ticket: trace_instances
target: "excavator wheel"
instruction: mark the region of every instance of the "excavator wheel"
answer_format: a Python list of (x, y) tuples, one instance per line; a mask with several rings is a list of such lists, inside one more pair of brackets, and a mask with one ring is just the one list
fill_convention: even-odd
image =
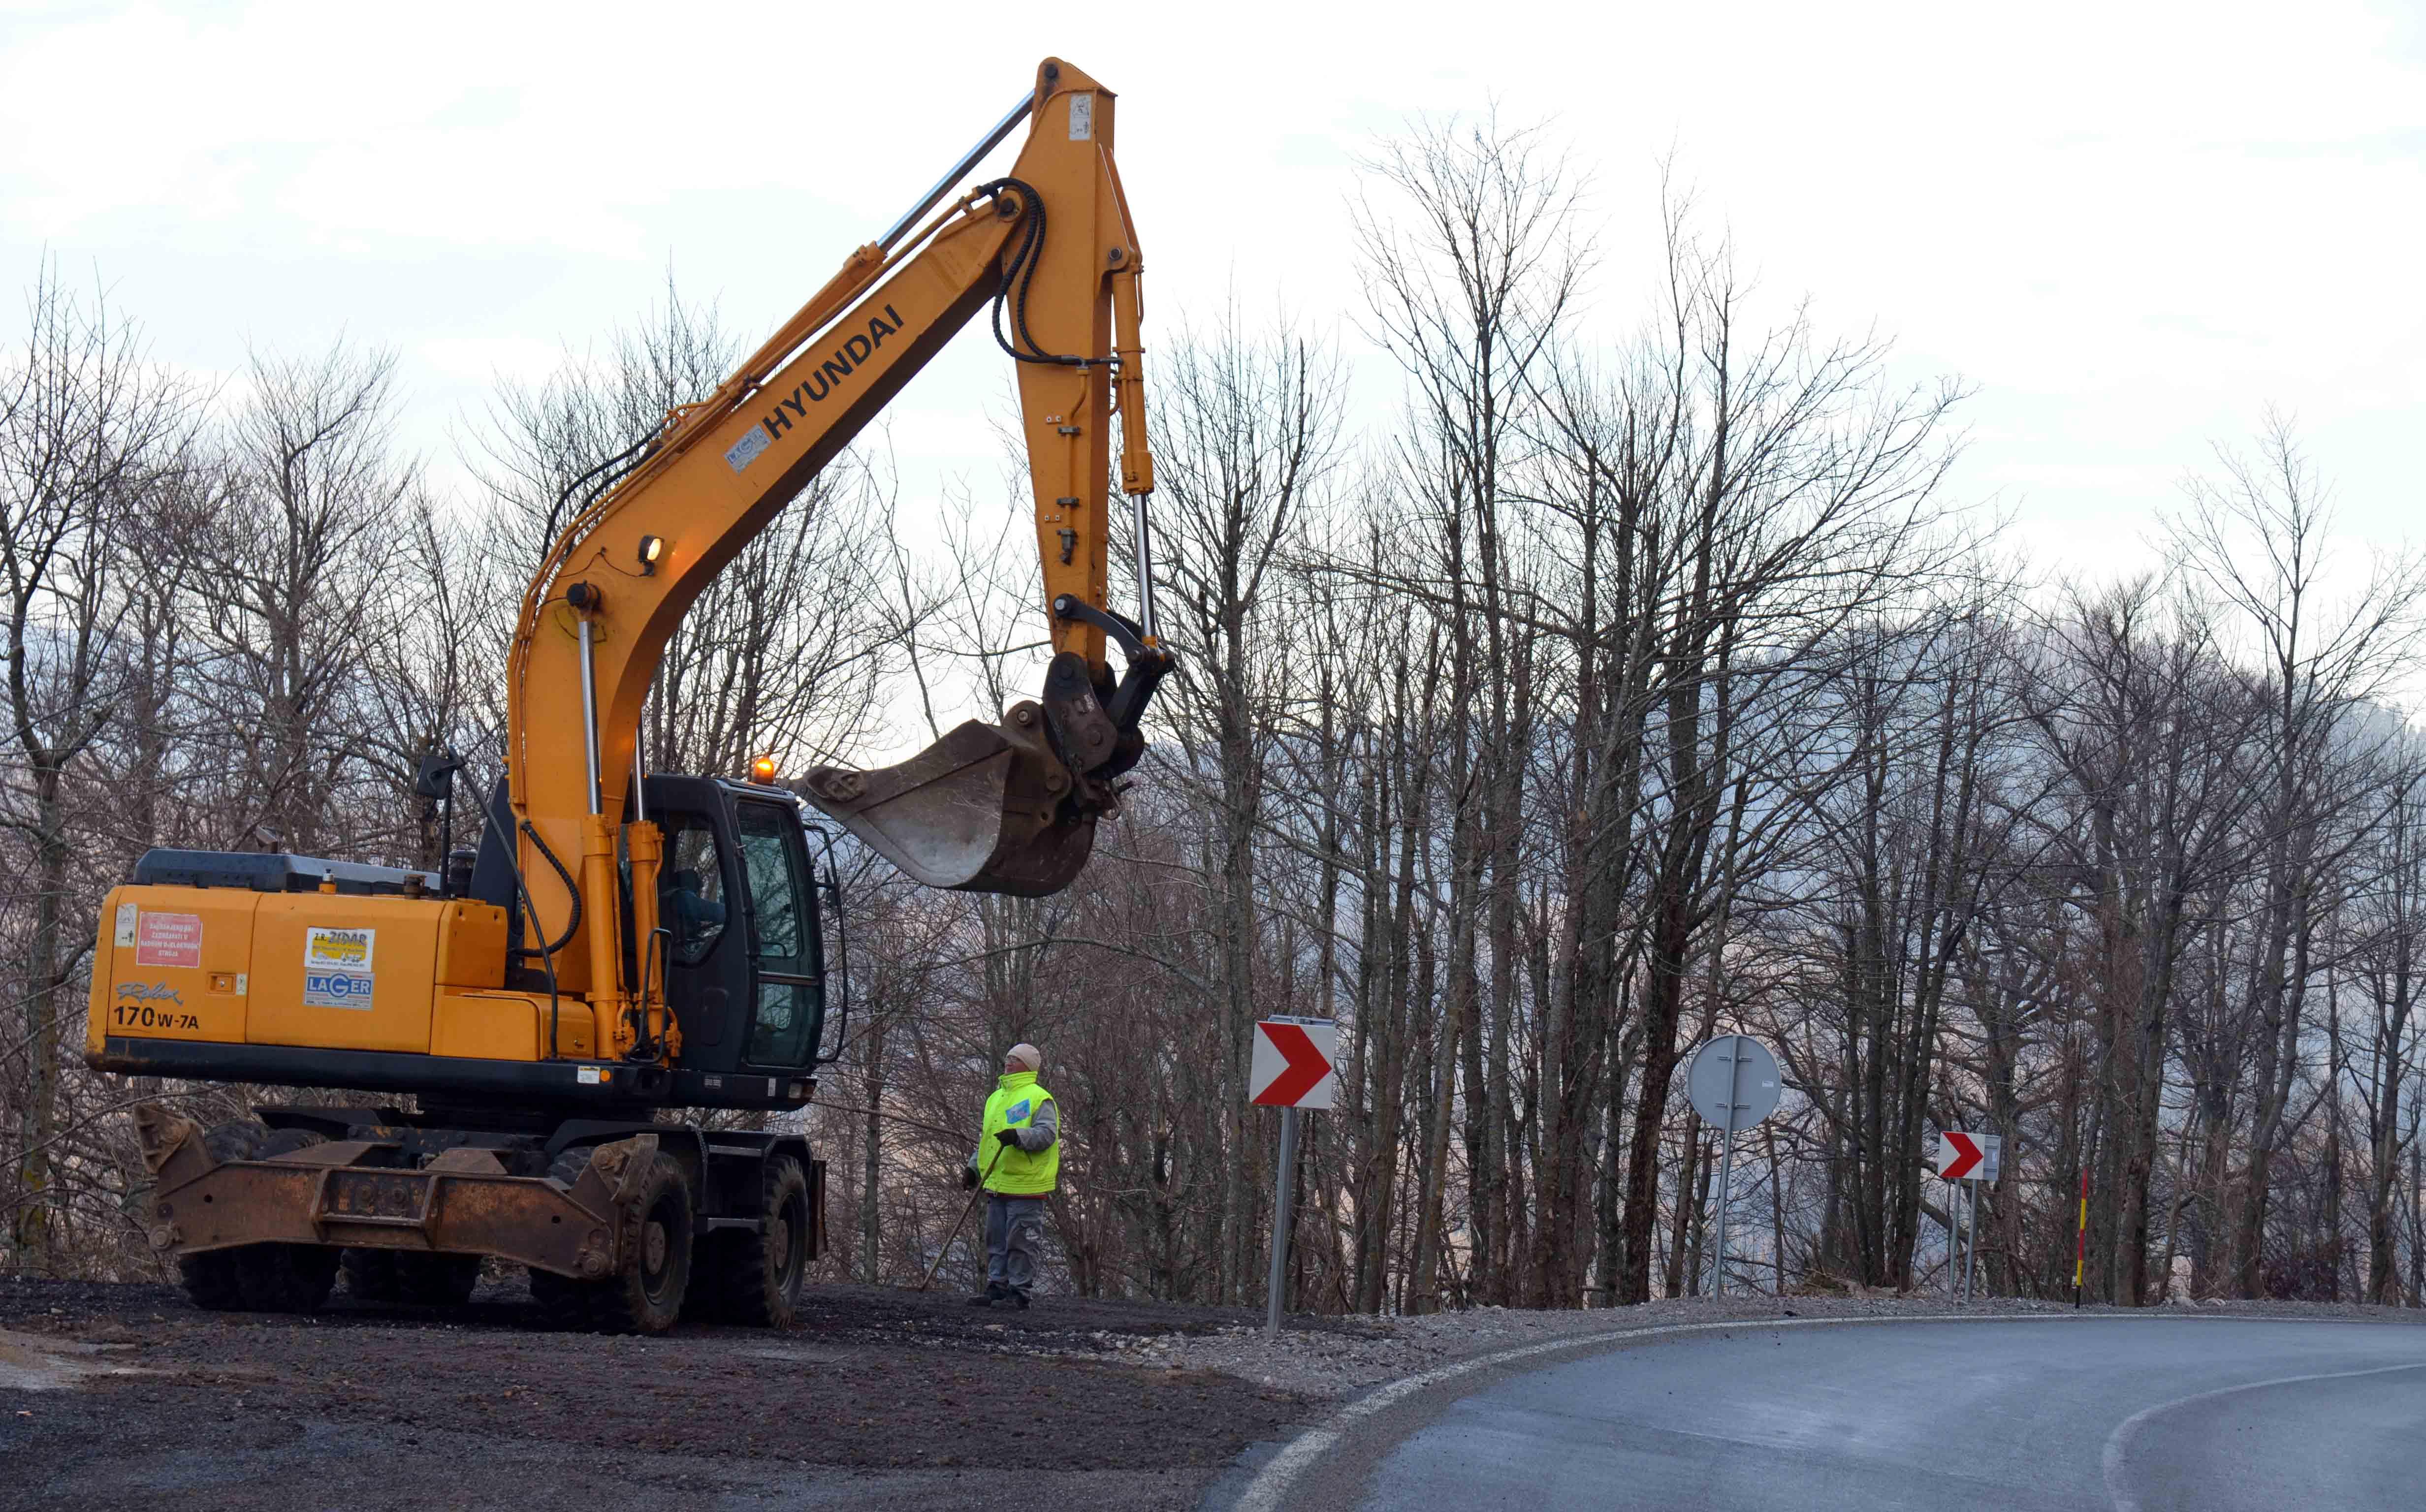
[(181, 1283), (193, 1306), (205, 1311), (235, 1311), (245, 1306), (237, 1280), (238, 1250), (214, 1250), (179, 1257), (178, 1263)]
[[(250, 1307), (242, 1277), (258, 1246), (208, 1251), (179, 1257), (180, 1282), (194, 1306), (206, 1311), (235, 1311)], [(221, 1163), (255, 1159), (271, 1132), (259, 1121), (247, 1119), (219, 1124), (204, 1132), (204, 1149), (214, 1161)]]
[(555, 1158), (546, 1173), (549, 1179), (569, 1189), (574, 1186), (591, 1162), (595, 1153), (595, 1147), (587, 1145), (569, 1148), (559, 1152)]
[(261, 1147), (270, 1136), (270, 1131), (261, 1122), (247, 1119), (216, 1125), (206, 1131), (203, 1139), (204, 1149), (215, 1162), (223, 1163), (255, 1159)]
[(315, 1311), (325, 1302), (335, 1281), (341, 1250), (315, 1245), (267, 1243), (248, 1246), (225, 1252), (234, 1259), (236, 1288), (244, 1309), (259, 1311), (301, 1313)]
[(357, 1301), (380, 1305), (398, 1303), (403, 1297), (396, 1264), (397, 1251), (380, 1248), (348, 1248), (343, 1255), (342, 1267), (349, 1293)]
[[(591, 1300), (598, 1288), (595, 1283), (585, 1282), (534, 1267), (528, 1271), (529, 1291), (546, 1327), (562, 1331), (587, 1331), (593, 1327)], [(576, 1146), (558, 1152), (546, 1173), (548, 1178), (569, 1190), (576, 1183), (595, 1154), (594, 1147)]]
[(599, 1283), (581, 1281), (532, 1267), (528, 1276), (530, 1292), (544, 1327), (559, 1331), (590, 1331), (598, 1326), (593, 1318), (592, 1301)]
[(324, 1137), (308, 1130), (285, 1129), (268, 1133), (259, 1143), (250, 1159), (267, 1160), (324, 1143)]
[(595, 1309), (599, 1325), (612, 1331), (663, 1333), (677, 1321), (692, 1272), (694, 1209), (689, 1183), (679, 1163), (660, 1150), (642, 1156), (649, 1164), (624, 1216), (623, 1273), (603, 1282)]
[[(680, 1317), (692, 1274), (694, 1211), (689, 1183), (679, 1164), (662, 1150), (636, 1157), (647, 1161), (632, 1200), (623, 1214), (623, 1272), (599, 1281), (582, 1281), (533, 1268), (529, 1277), (532, 1295), (549, 1325), (558, 1328), (618, 1332), (660, 1333), (670, 1329)], [(551, 1167), (550, 1177), (570, 1185), (576, 1181), (594, 1151), (584, 1149), (565, 1151)]]
[[(236, 1258), (236, 1284), (245, 1307), (256, 1311), (309, 1312), (324, 1304), (334, 1282), (343, 1251), (312, 1245), (264, 1244), (245, 1247), (230, 1253)], [(247, 1159), (267, 1160), (326, 1142), (322, 1135), (304, 1130), (287, 1129), (270, 1131), (254, 1124), (262, 1135), (252, 1142)]]
[(739, 1324), (784, 1328), (795, 1323), (813, 1235), (807, 1176), (795, 1157), (778, 1156), (764, 1162), (760, 1233), (729, 1231), (712, 1235), (700, 1246), (693, 1295), (706, 1315)]
[(427, 1306), (461, 1306), (468, 1302), (479, 1278), (480, 1256), (442, 1253), (403, 1252), (394, 1255), (394, 1265), (400, 1299), (409, 1304)]

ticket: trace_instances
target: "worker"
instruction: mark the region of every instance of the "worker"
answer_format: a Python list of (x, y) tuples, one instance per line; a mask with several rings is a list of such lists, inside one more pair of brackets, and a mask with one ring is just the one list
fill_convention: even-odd
[(698, 965), (720, 935), (727, 918), (722, 903), (705, 895), (702, 873), (694, 868), (677, 868), (671, 872), (671, 886), (660, 891), (660, 915), (670, 928), (675, 957), (687, 965)]
[(1036, 1080), (1042, 1057), (1036, 1046), (1022, 1041), (1007, 1051), (998, 1085), (986, 1102), (979, 1144), (964, 1170), (963, 1186), (974, 1188), (983, 1182), (987, 1194), (988, 1276), (985, 1290), (969, 1299), (971, 1306), (1011, 1305), (1027, 1309), (1041, 1259), (1043, 1198), (1056, 1188), (1059, 1167), (1058, 1112), (1052, 1094)]

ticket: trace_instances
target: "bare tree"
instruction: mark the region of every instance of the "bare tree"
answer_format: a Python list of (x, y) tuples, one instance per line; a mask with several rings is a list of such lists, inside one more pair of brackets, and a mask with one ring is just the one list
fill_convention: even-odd
[(2237, 615), (2264, 684), (2267, 716), (2260, 752), (2268, 783), (2259, 818), (2263, 875), (2261, 910), (2247, 989), (2255, 1101), (2246, 1172), (2232, 1218), (2229, 1270), (2240, 1295), (2259, 1295), (2271, 1172), (2300, 1058), (2302, 1008), (2310, 982), (2325, 890), (2321, 873), (2333, 862), (2331, 831), (2353, 805), (2381, 810), (2383, 796), (2351, 749), (2388, 739), (2357, 728), (2362, 715), (2405, 675), (2426, 624), (2426, 565), (2408, 555), (2379, 556), (2353, 599), (2334, 605), (2327, 577), (2332, 506), (2287, 419), (2270, 415), (2256, 458), (2220, 450), (2224, 478), (2190, 480), (2188, 511), (2175, 523), (2175, 545), (2183, 563)]
[(1435, 536), (1421, 588), (1449, 630), (1448, 790), (1450, 796), (1448, 997), (1430, 1101), (1414, 1284), (1420, 1306), (1436, 1306), (1459, 1055), (1464, 1054), (1475, 1263), (1484, 1293), (1504, 1301), (1509, 1025), (1515, 996), (1521, 783), (1530, 735), (1527, 622), (1516, 607), (1508, 497), (1535, 375), (1578, 294), (1591, 253), (1577, 222), (1580, 178), (1538, 128), (1510, 127), (1492, 115), (1478, 121), (1423, 121), (1365, 166), (1367, 181), (1388, 200), (1360, 199), (1354, 214), (1370, 330), (1409, 381), (1408, 426), (1396, 450), (1400, 475)]
[(70, 889), (76, 860), (68, 783), (108, 722), (119, 685), (118, 640), (127, 607), (121, 576), (139, 572), (147, 543), (138, 523), (145, 501), (182, 467), (192, 421), (189, 394), (143, 362), (137, 330), (98, 296), (89, 304), (71, 296), (46, 265), (30, 293), (24, 341), (0, 373), (0, 572), (5, 572), (8, 690), (12, 762), (0, 820), (30, 851), (30, 925), (12, 981), (24, 1032), (7, 1058), (23, 1070), (9, 1243), (21, 1264), (54, 1269), (52, 1186), (60, 1067), (59, 990), (79, 973), (90, 935)]
[(392, 611), (390, 571), (403, 543), (395, 523), (412, 518), (418, 471), (392, 449), (397, 396), (393, 354), (359, 351), (340, 343), (314, 361), (256, 357), (247, 394), (225, 437), (208, 513), (189, 540), (198, 570), (190, 574), (207, 647), (195, 670), (226, 761), (219, 844), (314, 854), (354, 845), (391, 855), (405, 851), (403, 819), (366, 809), (367, 833), (353, 825), (355, 784), (375, 781), (356, 732), (371, 713), (368, 670), (375, 640), (412, 632)]
[[(1175, 760), (1156, 764), (1191, 791), (1210, 824), (1205, 869), (1218, 897), (1217, 973), (1224, 1039), (1224, 1103), (1242, 1131), (1253, 1129), (1246, 1095), (1260, 948), (1256, 861), (1267, 777), (1296, 676), (1296, 649), (1270, 600), (1278, 565), (1338, 457), (1341, 398), (1334, 358), (1302, 338), (1249, 336), (1234, 307), (1203, 337), (1183, 334), (1160, 363), (1154, 424), (1160, 488), (1157, 496), (1166, 631), (1183, 652)], [(1243, 1138), (1226, 1168), (1221, 1293), (1227, 1301), (1243, 1302), (1253, 1251), (1251, 1202), (1254, 1142)]]

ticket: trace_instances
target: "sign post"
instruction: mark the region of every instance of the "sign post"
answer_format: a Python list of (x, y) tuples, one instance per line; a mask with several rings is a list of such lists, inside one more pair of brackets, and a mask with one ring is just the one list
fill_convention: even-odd
[(1257, 1022), (1249, 1079), (1250, 1101), (1255, 1104), (1284, 1108), (1268, 1287), (1267, 1338), (1277, 1338), (1283, 1307), (1301, 1109), (1331, 1110), (1335, 1100), (1336, 1025), (1325, 1019), (1276, 1019)]
[[(1979, 1183), (1995, 1182), (2000, 1166), (2001, 1136), (1949, 1131), (1940, 1133), (1935, 1173), (1944, 1181), (1964, 1182), (1969, 1189), (1962, 1205), (1965, 1225), (1959, 1233), (1949, 1229), (1949, 1291), (1965, 1303), (1972, 1298), (1977, 1246), (1977, 1198)], [(1950, 1198), (1948, 1206), (1949, 1220), (1957, 1206)]]
[(1976, 1275), (1979, 1182), (1967, 1183), (1966, 1217), (1966, 1239), (1963, 1286), (1963, 1296), (1966, 1303), (1973, 1298)]
[(1781, 1094), (1778, 1063), (1766, 1046), (1747, 1035), (1728, 1035), (1712, 1037), (1697, 1050), (1688, 1069), (1688, 1094), (1701, 1119), (1722, 1130), (1722, 1157), (1717, 1206), (1711, 1295), (1722, 1295), (1725, 1283), (1728, 1200), (1731, 1191), (1733, 1134), (1756, 1126), (1775, 1111)]

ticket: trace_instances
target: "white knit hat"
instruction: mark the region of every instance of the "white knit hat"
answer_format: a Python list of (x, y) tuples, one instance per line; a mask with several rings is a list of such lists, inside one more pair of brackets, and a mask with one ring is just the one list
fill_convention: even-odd
[(1042, 1054), (1036, 1046), (1023, 1041), (1011, 1047), (1005, 1058), (1022, 1063), (1032, 1074), (1041, 1068)]

